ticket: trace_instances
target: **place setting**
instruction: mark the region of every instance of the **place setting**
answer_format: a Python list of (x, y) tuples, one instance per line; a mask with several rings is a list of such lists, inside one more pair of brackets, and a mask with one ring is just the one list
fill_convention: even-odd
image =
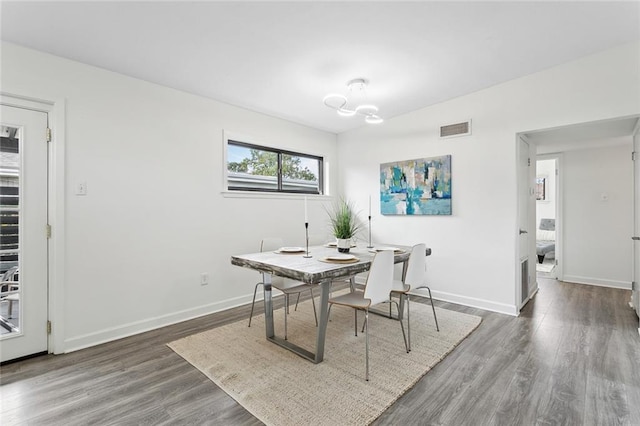
[(280, 248), (274, 251), (274, 253), (279, 254), (299, 254), (304, 253), (306, 252), (305, 248), (301, 247), (280, 247)]
[(327, 263), (346, 264), (359, 262), (360, 260), (359, 258), (351, 254), (334, 254), (319, 258), (318, 260)]
[[(336, 248), (337, 246), (337, 242), (335, 241), (330, 241), (323, 245), (329, 248)], [(357, 246), (355, 242), (353, 241), (351, 241), (350, 246), (351, 248), (355, 248)]]
[(370, 252), (375, 253), (383, 251), (393, 251), (395, 255), (396, 254), (399, 254), (404, 253), (407, 251), (401, 248), (390, 246), (380, 246), (378, 247), (373, 247), (368, 250)]

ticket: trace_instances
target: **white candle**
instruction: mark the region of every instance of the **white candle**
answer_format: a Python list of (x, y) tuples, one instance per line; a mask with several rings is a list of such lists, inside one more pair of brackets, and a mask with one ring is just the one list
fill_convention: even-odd
[(369, 196), (369, 216), (371, 216), (371, 196)]
[(304, 200), (304, 219), (305, 223), (308, 223), (308, 215), (307, 202), (307, 198), (305, 195)]

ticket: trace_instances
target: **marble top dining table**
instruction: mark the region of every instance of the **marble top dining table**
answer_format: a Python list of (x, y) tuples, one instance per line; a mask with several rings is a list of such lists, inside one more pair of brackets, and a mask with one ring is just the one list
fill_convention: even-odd
[[(326, 261), (326, 257), (339, 254), (335, 247), (321, 246), (309, 246), (309, 258), (306, 252), (296, 253), (284, 253), (279, 251), (254, 253), (231, 256), (231, 264), (238, 266), (252, 269), (263, 273), (264, 294), (265, 328), (267, 340), (289, 350), (314, 363), (322, 362), (324, 354), (324, 346), (326, 333), (329, 295), (331, 288), (331, 281), (345, 279), (369, 270), (377, 248), (386, 247), (393, 247), (397, 249), (394, 253), (394, 262), (406, 264), (411, 252), (411, 247), (391, 244), (379, 244), (372, 248), (361, 246), (351, 247), (349, 254), (356, 256), (359, 261), (352, 263), (332, 262)], [(316, 337), (316, 344), (315, 353), (301, 347), (290, 341), (275, 335), (273, 316), (272, 285), (272, 275), (279, 276), (310, 284), (317, 284), (320, 289), (320, 300), (318, 304), (319, 316)], [(427, 248), (425, 255), (431, 255), (431, 249)]]

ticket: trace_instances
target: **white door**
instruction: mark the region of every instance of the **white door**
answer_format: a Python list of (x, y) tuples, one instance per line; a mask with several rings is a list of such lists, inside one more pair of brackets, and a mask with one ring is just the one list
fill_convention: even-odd
[[(2, 213), (4, 218), (17, 211), (17, 244), (3, 250), (2, 256), (10, 262), (18, 266), (18, 292), (13, 294), (13, 303), (6, 300), (0, 302), (0, 312), (5, 315), (0, 319), (3, 332), (0, 336), (0, 361), (6, 361), (24, 356), (47, 351), (48, 345), (47, 323), (48, 317), (48, 271), (47, 206), (48, 144), (46, 139), (47, 125), (47, 113), (2, 105), (0, 111), (0, 121), (4, 134), (2, 140), (2, 164), (0, 168), (2, 183), (5, 188), (14, 187), (3, 191)], [(8, 319), (8, 305), (12, 305), (12, 316)], [(4, 262), (3, 270), (7, 267), (7, 261)], [(11, 197), (5, 197), (10, 193)]]
[(640, 315), (640, 230), (640, 133), (637, 132), (634, 136), (634, 221), (633, 251), (634, 261), (634, 270), (632, 302), (639, 317)]
[(532, 199), (531, 188), (532, 179), (530, 146), (524, 139), (518, 138), (518, 204), (518, 243), (519, 251), (518, 280), (516, 293), (517, 297), (517, 305), (520, 306), (527, 300), (535, 283), (532, 279), (531, 268), (536, 266), (530, 261), (530, 236), (529, 232), (531, 228), (530, 224)]

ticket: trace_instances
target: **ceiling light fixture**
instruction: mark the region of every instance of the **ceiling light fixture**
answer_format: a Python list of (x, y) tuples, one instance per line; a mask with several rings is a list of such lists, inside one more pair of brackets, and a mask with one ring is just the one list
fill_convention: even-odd
[(336, 110), (339, 116), (349, 117), (357, 115), (363, 116), (366, 122), (370, 124), (378, 124), (383, 122), (383, 119), (377, 115), (378, 111), (378, 107), (367, 102), (366, 94), (365, 90), (368, 84), (367, 80), (363, 78), (350, 80), (347, 84), (350, 94), (356, 99), (352, 103), (358, 106), (354, 108), (351, 106), (347, 97), (341, 94), (332, 93), (325, 96), (323, 101), (326, 106)]

